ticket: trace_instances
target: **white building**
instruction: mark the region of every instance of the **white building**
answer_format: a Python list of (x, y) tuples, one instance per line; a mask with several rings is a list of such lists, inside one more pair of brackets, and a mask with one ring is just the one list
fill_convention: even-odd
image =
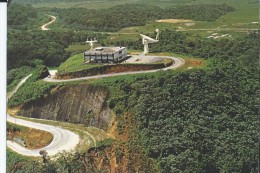
[(103, 63), (114, 62), (112, 63), (120, 62), (126, 59), (127, 57), (127, 48), (125, 47), (96, 47), (98, 48), (84, 52), (84, 58), (89, 62), (99, 62)]

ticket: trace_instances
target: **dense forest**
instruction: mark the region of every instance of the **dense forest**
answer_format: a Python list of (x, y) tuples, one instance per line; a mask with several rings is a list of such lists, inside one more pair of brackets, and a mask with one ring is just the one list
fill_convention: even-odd
[(8, 26), (14, 28), (24, 29), (28, 28), (25, 26), (31, 25), (31, 24), (35, 18), (36, 20), (38, 16), (37, 10), (30, 5), (29, 4), (25, 5), (13, 4), (8, 7), (8, 9), (7, 22)]
[[(28, 4), (30, 3), (34, 4), (41, 3), (50, 3), (65, 2), (86, 2), (86, 1), (90, 3), (93, 2), (98, 2), (103, 1), (101, 0), (25, 0), (21, 1), (17, 0), (13, 0), (13, 2), (18, 3)], [(110, 1), (112, 0), (102, 0), (104, 1)]]
[(21, 5), (16, 3), (12, 3), (8, 9), (8, 27), (18, 29), (36, 29), (34, 25), (39, 24), (40, 18), (42, 21), (43, 14), (38, 14), (41, 12), (46, 13), (50, 13), (54, 14), (59, 18), (58, 23), (59, 27), (66, 29), (82, 30), (95, 31), (117, 31), (123, 28), (131, 26), (138, 26), (145, 25), (147, 22), (152, 21), (159, 19), (177, 18), (190, 19), (200, 21), (213, 21), (219, 18), (219, 17), (235, 10), (234, 8), (226, 4), (219, 5), (215, 4), (195, 5), (186, 5), (178, 6), (178, 8), (174, 6), (165, 8), (161, 8), (157, 6), (134, 4), (120, 5), (104, 10), (103, 9), (91, 10), (83, 8), (70, 8), (66, 9), (54, 8), (38, 9), (34, 8), (30, 5)]
[[(64, 50), (72, 43), (83, 43), (88, 38), (97, 38), (102, 45), (106, 43), (116, 45), (130, 46), (128, 48), (133, 48), (142, 49), (141, 44), (136, 42), (126, 43), (118, 42), (116, 43), (104, 41), (108, 35), (82, 31), (56, 31), (42, 32), (34, 28), (36, 27), (29, 28), (30, 26), (34, 26), (35, 21), (39, 15), (36, 10), (29, 5), (12, 4), (8, 10), (8, 26), (9, 30), (8, 35), (8, 69), (17, 68), (25, 65), (33, 67), (37, 65), (42, 64), (49, 66), (57, 66), (71, 55)], [(192, 6), (183, 6), (175, 9), (171, 8), (167, 9), (163, 9), (154, 6), (128, 5), (124, 5), (122, 6), (116, 6), (105, 11), (101, 10), (88, 10), (79, 8), (75, 9), (52, 9), (52, 11), (58, 14), (61, 22), (66, 29), (66, 26), (73, 29), (96, 30), (115, 31), (127, 26), (144, 25), (147, 21), (161, 18), (174, 17), (186, 17), (182, 15), (191, 15), (192, 13), (191, 19), (205, 20), (213, 20), (226, 13), (233, 10), (233, 8), (226, 5), (214, 5)], [(178, 46), (180, 50), (185, 48)], [(155, 47), (159, 51), (163, 49)], [(180, 51), (173, 49), (177, 53)], [(161, 37), (165, 37), (166, 33)], [(187, 13), (186, 14), (187, 10), (191, 12)], [(180, 12), (185, 10), (185, 13)], [(168, 44), (167, 41), (163, 44)]]
[(222, 15), (224, 15), (229, 12), (234, 11), (234, 8), (227, 5), (228, 4), (216, 5), (190, 5), (174, 7), (169, 7), (165, 9), (155, 6), (132, 4), (125, 5), (120, 5), (104, 10), (90, 10), (82, 8), (62, 9), (55, 8), (52, 11), (58, 14), (59, 17), (64, 28), (71, 28), (79, 30), (106, 31), (114, 32), (126, 27), (132, 26), (136, 26), (145, 25), (148, 21), (152, 21), (157, 19), (180, 18), (197, 20), (204, 21), (213, 21), (217, 19)]
[(43, 64), (49, 66), (56, 66), (60, 65), (60, 63), (65, 61), (70, 55), (65, 49), (70, 45), (75, 42), (85, 44), (86, 38), (96, 38), (99, 40), (106, 38), (106, 35), (102, 34), (86, 32), (75, 32), (71, 31), (63, 32), (57, 32), (51, 31), (47, 32), (37, 31), (18, 31), (12, 30), (8, 32), (8, 47), (7, 51), (8, 61), (8, 70), (26, 65), (27, 66), (35, 67), (38, 65)]
[[(185, 173), (189, 172), (206, 173), (235, 172), (256, 173), (259, 169), (257, 163), (259, 155), (259, 124), (257, 104), (257, 90), (259, 90), (259, 32), (253, 32), (244, 37), (239, 38), (212, 40), (189, 34), (167, 30), (162, 30), (160, 36), (160, 44), (153, 44), (150, 48), (150, 52), (169, 52), (209, 59), (212, 63), (205, 69), (196, 69), (177, 71), (163, 71), (151, 74), (131, 76), (131, 80), (126, 77), (115, 79), (103, 79), (94, 84), (106, 87), (110, 90), (109, 106), (116, 114), (116, 140), (102, 142), (98, 145), (100, 152), (94, 158), (89, 156), (88, 153), (60, 154), (60, 158), (55, 160), (43, 160), (44, 163), (27, 158), (8, 150), (7, 155), (7, 172), (14, 172), (103, 172), (110, 172), (109, 166), (111, 155), (107, 150), (114, 150), (116, 159), (119, 167), (123, 167), (130, 172), (140, 172)], [(25, 83), (9, 103), (9, 107), (16, 102), (29, 102), (33, 99), (38, 99), (49, 92), (57, 84), (50, 84), (38, 80), (47, 66), (57, 66), (71, 55), (64, 49), (75, 42), (85, 44), (86, 38), (97, 38), (101, 44), (118, 45), (126, 46), (131, 49), (142, 49), (141, 40), (135, 41), (106, 41), (107, 35), (83, 31), (52, 31), (44, 32), (33, 30), (27, 30), (26, 25), (31, 24), (38, 14), (30, 5), (24, 6), (18, 5), (9, 7), (8, 27), (12, 28), (8, 32), (8, 84), (13, 83), (13, 87), (24, 76), (33, 72), (33, 77)], [(182, 6), (178, 8), (170, 8), (163, 9), (152, 6), (129, 5), (113, 7), (105, 11), (80, 9), (52, 9), (51, 11), (57, 14), (62, 24), (70, 29), (100, 31), (115, 31), (128, 26), (144, 25), (147, 21), (163, 18), (184, 18), (196, 20), (212, 21), (235, 9), (226, 5), (216, 5)], [(99, 166), (102, 159), (103, 170), (95, 167), (95, 158)]]
[[(128, 3), (132, 3), (131, 0), (130, 2), (127, 0), (21, 0), (13, 0), (11, 1), (15, 3), (26, 4), (36, 4), (53, 3), (68, 3), (66, 2), (73, 3), (71, 2), (77, 3), (81, 3), (79, 2), (86, 3), (94, 3), (98, 4), (106, 2), (117, 3), (123, 3), (121, 2)], [(190, 3), (195, 1), (197, 0), (167, 0), (166, 3), (172, 3), (179, 4)], [(133, 3), (144, 4), (151, 3), (153, 3), (157, 4), (158, 2), (157, 0), (135, 0)], [(161, 2), (163, 1), (159, 2), (160, 3), (163, 3)]]
[[(10, 107), (15, 105), (19, 105), (22, 103), (30, 102), (30, 101), (39, 99), (43, 96), (49, 93), (53, 87), (58, 86), (52, 83), (47, 83), (40, 80), (48, 76), (49, 74), (47, 67), (42, 65), (38, 65), (37, 67), (30, 71), (31, 72), (29, 73), (33, 75), (27, 80), (26, 80), (25, 84), (20, 87), (19, 89), (20, 91), (16, 93), (12, 97), (8, 102), (8, 106)], [(18, 77), (14, 78), (17, 79), (17, 78)]]
[[(216, 58), (221, 60), (226, 61), (230, 59), (234, 59), (235, 56), (240, 63), (240, 59), (241, 53), (247, 53), (247, 57), (254, 57), (256, 51), (258, 43), (257, 42), (253, 42), (249, 39), (258, 38), (259, 40), (259, 35), (257, 31), (256, 32), (252, 32), (247, 35), (247, 39), (242, 38), (213, 40), (211, 39), (203, 38), (199, 36), (187, 33), (183, 33), (174, 31), (166, 30), (160, 31), (160, 44), (152, 44), (149, 46), (149, 50), (151, 53), (166, 52), (170, 52), (178, 54), (187, 55), (191, 55), (199, 58), (210, 59), (214, 59)], [(130, 40), (112, 41), (108, 41), (107, 44), (122, 45), (128, 47), (129, 49), (133, 49), (142, 50), (143, 46), (141, 42), (141, 38), (137, 41)], [(252, 62), (250, 58), (248, 60), (244, 59), (244, 60), (248, 61), (247, 64)], [(153, 37), (155, 33), (153, 34), (145, 34)]]
[[(138, 76), (131, 80), (124, 78), (113, 80), (101, 80), (97, 85), (109, 87), (111, 92), (109, 105), (117, 115), (117, 127), (118, 138), (107, 146), (115, 150), (119, 166), (124, 165), (127, 170), (134, 172), (197, 172), (204, 173), (211, 172), (215, 173), (226, 172), (248, 172), (257, 173), (259, 122), (258, 124), (257, 93), (259, 86), (258, 62), (259, 42), (259, 32), (254, 32), (245, 37), (232, 40), (225, 40), (231, 51), (225, 51), (224, 41), (210, 41), (211, 43), (201, 40), (200, 46), (194, 48), (193, 52), (201, 52), (200, 57), (209, 58), (214, 62), (206, 69), (196, 69), (180, 72), (164, 71), (153, 74)], [(56, 162), (50, 161), (49, 166), (38, 165), (38, 170), (51, 170), (55, 172), (61, 172), (68, 169), (80, 172), (86, 170), (95, 170), (90, 157), (81, 152), (73, 155), (62, 157)], [(104, 165), (109, 164), (107, 152), (101, 152), (97, 157), (102, 157)], [(200, 49), (214, 43), (214, 46), (207, 47), (207, 52)], [(214, 51), (213, 57), (208, 57), (208, 52)], [(124, 159), (128, 159), (128, 165), (123, 164)], [(109, 167), (105, 166), (103, 171), (109, 171)], [(78, 158), (77, 162), (72, 160)]]
[[(129, 83), (122, 80), (110, 85), (117, 88), (110, 102), (110, 106), (117, 112), (118, 116), (127, 110), (134, 113), (141, 137), (133, 139), (141, 142), (144, 149), (149, 157), (157, 160), (160, 166), (162, 172), (257, 172), (258, 145), (259, 127), (257, 104), (257, 91), (259, 88), (259, 68), (258, 63), (259, 41), (258, 42), (259, 34), (254, 33), (246, 38), (227, 42), (229, 46), (229, 51), (225, 51), (223, 42), (215, 42), (215, 46), (209, 46), (202, 57), (208, 57), (207, 53), (214, 50), (215, 54), (212, 58), (213, 63), (210, 70), (194, 70), (178, 73), (174, 75), (170, 72), (162, 72), (157, 74), (155, 78), (147, 77), (141, 77), (135, 81)], [(132, 151), (139, 145), (130, 147)], [(198, 51), (195, 46), (194, 51)]]

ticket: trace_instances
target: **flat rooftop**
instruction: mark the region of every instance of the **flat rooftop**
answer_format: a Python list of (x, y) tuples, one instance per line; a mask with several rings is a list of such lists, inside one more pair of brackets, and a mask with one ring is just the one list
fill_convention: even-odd
[(127, 47), (98, 47), (96, 48), (92, 49), (94, 50), (89, 50), (84, 53), (87, 54), (102, 54), (100, 53), (105, 54), (111, 54), (117, 52), (126, 48)]

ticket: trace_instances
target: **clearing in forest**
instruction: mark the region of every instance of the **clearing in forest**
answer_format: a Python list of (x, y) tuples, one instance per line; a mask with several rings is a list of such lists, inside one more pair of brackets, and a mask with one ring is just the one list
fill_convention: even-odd
[(156, 20), (156, 22), (163, 23), (184, 23), (195, 22), (193, 20), (181, 19), (163, 19), (159, 20)]

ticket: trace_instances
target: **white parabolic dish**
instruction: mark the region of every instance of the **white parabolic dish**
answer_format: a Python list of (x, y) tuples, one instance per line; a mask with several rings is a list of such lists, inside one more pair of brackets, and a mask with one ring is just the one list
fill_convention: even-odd
[(159, 41), (160, 40), (156, 40), (152, 38), (142, 34), (139, 35), (142, 37), (144, 43), (144, 40), (148, 41), (146, 42), (149, 43), (155, 43)]

